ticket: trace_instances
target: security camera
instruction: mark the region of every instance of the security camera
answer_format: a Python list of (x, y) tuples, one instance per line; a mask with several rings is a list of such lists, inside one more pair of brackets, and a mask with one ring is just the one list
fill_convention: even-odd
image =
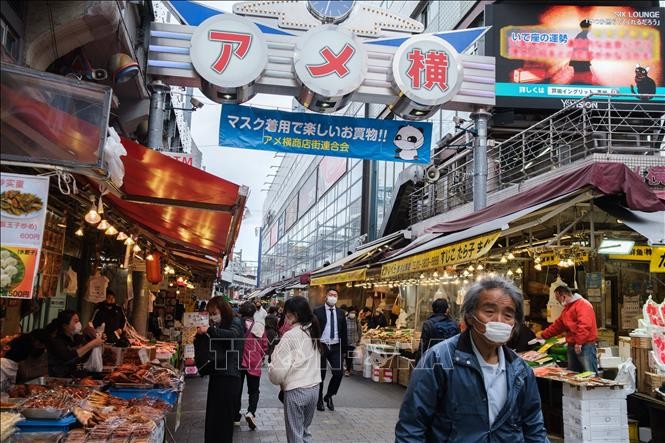
[(191, 105), (195, 108), (198, 109), (202, 108), (204, 105), (204, 103), (193, 97), (190, 100)]
[(453, 121), (456, 127), (458, 127), (467, 122), (466, 121), (466, 120), (456, 115), (456, 116), (453, 117)]

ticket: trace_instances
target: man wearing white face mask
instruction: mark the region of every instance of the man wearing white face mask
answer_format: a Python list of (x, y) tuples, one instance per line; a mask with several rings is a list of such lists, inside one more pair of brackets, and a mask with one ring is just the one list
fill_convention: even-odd
[[(348, 345), (347, 329), (344, 311), (335, 307), (338, 297), (337, 290), (331, 289), (327, 292), (325, 304), (314, 309), (314, 313), (318, 319), (322, 330), (321, 339), (324, 350), (321, 355), (321, 383), (319, 387), (319, 396), (317, 404), (317, 408), (320, 412), (325, 410), (324, 403), (332, 412), (334, 408), (332, 397), (337, 394), (343, 375), (343, 354), (346, 350)], [(332, 377), (329, 383), (325, 397), (323, 394), (327, 362), (331, 367)]]
[(532, 443), (548, 442), (541, 409), (540, 399), (534, 374), (527, 364), (505, 345), (523, 319), (523, 298), (519, 290), (509, 281), (499, 278), (487, 278), (476, 283), (467, 291), (462, 309), (467, 330), (430, 348), (419, 362), (412, 375), (396, 428), (396, 442), (497, 442), (520, 441)]

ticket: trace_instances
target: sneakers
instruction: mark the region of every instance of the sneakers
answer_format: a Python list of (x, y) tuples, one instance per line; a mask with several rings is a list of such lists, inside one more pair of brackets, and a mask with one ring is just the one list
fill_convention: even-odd
[(248, 413), (245, 416), (245, 418), (249, 427), (251, 430), (255, 430), (256, 429), (256, 425), (255, 418), (254, 414), (250, 412), (246, 412)]
[(345, 370), (345, 375), (346, 377), (350, 377), (351, 375), (351, 373), (348, 369), (346, 372)]

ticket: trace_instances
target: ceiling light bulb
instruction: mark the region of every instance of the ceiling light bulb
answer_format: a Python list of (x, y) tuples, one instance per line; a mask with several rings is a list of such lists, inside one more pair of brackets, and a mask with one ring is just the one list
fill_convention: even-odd
[(80, 237), (84, 235), (83, 227), (81, 226), (80, 225), (76, 231), (75, 230), (75, 235)]
[(541, 259), (538, 255), (536, 258), (535, 256), (534, 262), (537, 263), (541, 263)]
[(542, 269), (542, 265), (540, 263), (536, 263), (534, 267), (537, 271), (541, 271)]
[(425, 279), (425, 274), (424, 273), (420, 275), (420, 279)]
[(507, 260), (506, 256), (502, 256), (500, 260), (500, 263), (505, 264), (506, 264), (508, 260)]
[(128, 237), (124, 232), (120, 231), (117, 236), (116, 239), (116, 240), (121, 241), (126, 240)]
[(97, 227), (98, 230), (106, 230), (111, 226), (105, 219), (101, 221)]
[(117, 234), (118, 233), (117, 229), (113, 226), (111, 225), (105, 232), (106, 235), (112, 236)]
[(513, 253), (511, 252), (509, 252), (508, 257), (507, 255), (508, 260), (513, 260), (515, 257)]
[(93, 205), (90, 209), (88, 213), (84, 216), (85, 221), (91, 224), (95, 224), (100, 222), (101, 221), (101, 217), (100, 216), (97, 212)]
[(566, 262), (564, 260), (560, 259), (557, 265), (560, 267), (564, 267), (566, 266)]
[(475, 271), (475, 267), (473, 265), (469, 265), (469, 267), (467, 268), (469, 272), (473, 272)]
[(134, 253), (137, 253), (141, 251), (141, 249), (138, 244), (134, 244), (133, 249), (132, 249)]
[(469, 270), (465, 270), (463, 273), (463, 276), (466, 277), (471, 274), (467, 271)]
[(154, 259), (153, 255), (151, 253), (146, 256), (146, 260), (151, 261), (155, 260)]
[(135, 243), (132, 237), (130, 236), (124, 241), (124, 245), (130, 246), (134, 244)]
[(513, 271), (509, 269), (506, 274), (507, 276), (511, 276), (513, 275)]
[(435, 278), (438, 278), (438, 272), (435, 271), (433, 274), (434, 279)]
[(520, 267), (518, 267), (515, 272), (518, 274), (522, 274), (523, 272), (522, 268)]
[(178, 294), (180, 294), (180, 290), (176, 290), (176, 294), (180, 295)]
[(479, 264), (476, 268), (477, 271), (481, 271), (485, 269), (484, 268), (482, 264)]
[(102, 214), (104, 213), (103, 203), (102, 201), (102, 197), (100, 194), (99, 200), (97, 206), (97, 213), (101, 215)]

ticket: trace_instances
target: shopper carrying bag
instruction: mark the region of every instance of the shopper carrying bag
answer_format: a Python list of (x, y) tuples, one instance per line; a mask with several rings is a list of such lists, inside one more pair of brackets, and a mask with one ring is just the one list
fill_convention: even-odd
[(308, 428), (312, 422), (316, 410), (319, 387), (321, 380), (320, 362), (321, 350), (319, 322), (312, 312), (307, 299), (297, 295), (287, 300), (284, 306), (286, 321), (293, 326), (282, 337), (274, 350), (269, 368), (269, 378), (272, 383), (281, 387), (284, 399), (284, 411), (287, 439), (288, 443), (300, 443), (311, 442), (312, 438)]

